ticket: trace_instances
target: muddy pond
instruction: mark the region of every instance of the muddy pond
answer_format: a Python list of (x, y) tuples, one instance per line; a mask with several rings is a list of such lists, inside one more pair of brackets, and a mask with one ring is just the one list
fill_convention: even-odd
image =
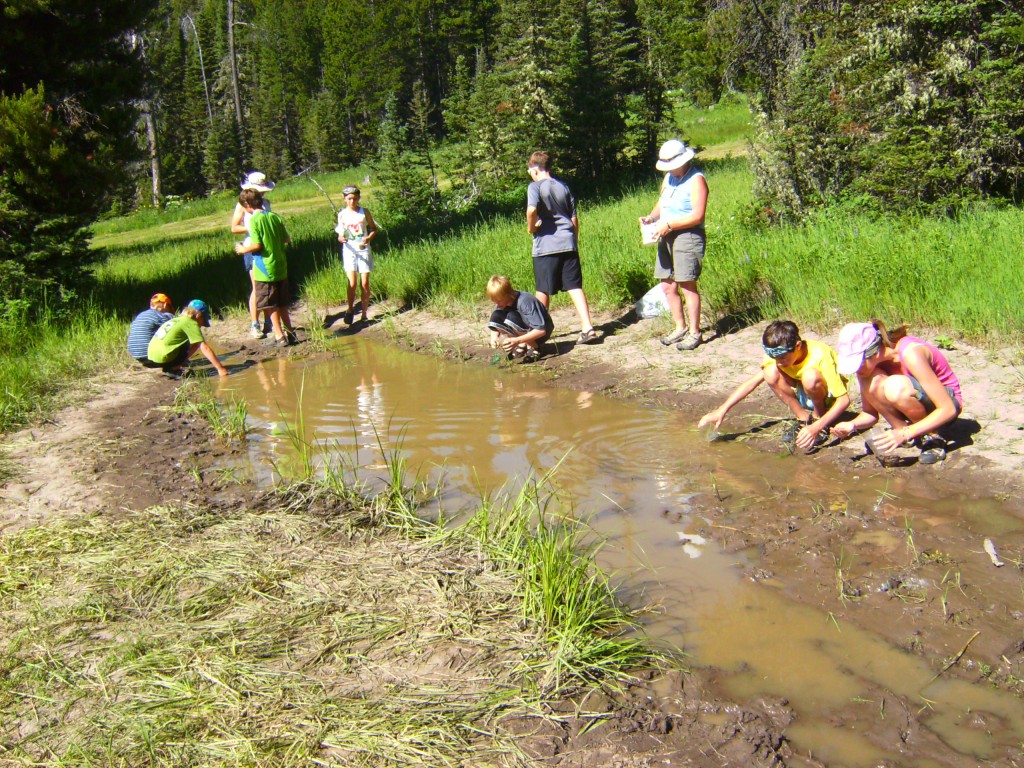
[[(269, 360), (220, 382), (220, 397), (246, 400), (252, 431), (247, 445), (252, 471), (265, 479), (297, 458), (285, 431), (299, 420), (317, 453), (344, 453), (366, 483), (385, 482), (387, 456), (400, 454), (423, 479), (440, 486), (437, 502), (449, 515), (471, 507), (481, 494), (513, 493), (527, 480), (548, 475), (563, 509), (588, 521), (609, 542), (600, 553), (601, 564), (621, 576), (627, 601), (660, 603), (663, 610), (649, 621), (648, 632), (685, 650), (694, 665), (715, 668), (723, 695), (739, 702), (765, 696), (788, 700), (796, 716), (787, 733), (795, 752), (810, 764), (862, 768), (883, 765), (914, 766), (1016, 765), (1024, 743), (1024, 701), (1005, 689), (938, 670), (934, 662), (893, 639), (913, 636), (921, 607), (915, 599), (913, 578), (931, 581), (945, 612), (950, 595), (979, 589), (999, 596), (969, 624), (941, 621), (950, 658), (978, 630), (990, 644), (1021, 642), (1024, 583), (1016, 566), (994, 570), (985, 555), (972, 551), (953, 565), (899, 581), (907, 609), (894, 620), (892, 610), (872, 622), (868, 603), (895, 586), (865, 565), (877, 559), (908, 560), (916, 531), (947, 529), (980, 552), (983, 537), (1021, 541), (1024, 521), (1004, 502), (931, 492), (927, 480), (905, 481), (900, 474), (865, 466), (863, 472), (839, 472), (831, 462), (756, 450), (741, 440), (708, 443), (689, 414), (551, 386), (525, 371), (453, 363), (352, 337), (329, 360)], [(741, 529), (752, 516), (782, 539), (804, 535), (791, 521), (794, 509), (817, 522), (850, 527), (850, 519), (898, 521), (877, 529), (862, 521), (853, 534), (824, 547), (796, 548), (766, 564), (766, 547), (741, 536), (729, 547), (708, 532)], [(806, 599), (808, 581), (824, 572), (835, 576), (829, 589), (866, 618), (852, 621)], [(863, 577), (854, 585), (844, 575), (859, 568)]]

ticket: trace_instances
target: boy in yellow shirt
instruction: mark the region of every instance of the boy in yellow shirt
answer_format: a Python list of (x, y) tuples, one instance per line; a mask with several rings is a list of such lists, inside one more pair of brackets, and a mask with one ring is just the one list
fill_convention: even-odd
[(763, 382), (767, 382), (773, 392), (790, 410), (795, 418), (804, 425), (796, 435), (796, 446), (804, 451), (821, 445), (829, 439), (829, 427), (838, 420), (850, 404), (846, 378), (838, 373), (836, 365), (836, 352), (828, 345), (818, 341), (801, 339), (796, 325), (790, 321), (774, 321), (768, 325), (763, 334), (762, 341), (765, 357), (758, 373), (736, 388), (723, 404), (700, 419), (698, 428), (712, 423), (717, 430), (729, 410), (749, 395)]

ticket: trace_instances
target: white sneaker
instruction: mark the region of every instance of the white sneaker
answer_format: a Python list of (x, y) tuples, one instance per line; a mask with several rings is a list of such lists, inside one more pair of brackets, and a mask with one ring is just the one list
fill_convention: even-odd
[(252, 322), (250, 328), (250, 332), (251, 336), (255, 339), (263, 339), (266, 335), (258, 322)]

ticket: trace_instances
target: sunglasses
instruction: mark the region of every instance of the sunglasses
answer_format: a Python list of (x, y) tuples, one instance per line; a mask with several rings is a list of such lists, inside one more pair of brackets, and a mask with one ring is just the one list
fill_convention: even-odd
[(769, 347), (762, 345), (765, 353), (772, 359), (778, 359), (793, 351), (795, 347), (782, 346), (774, 347)]

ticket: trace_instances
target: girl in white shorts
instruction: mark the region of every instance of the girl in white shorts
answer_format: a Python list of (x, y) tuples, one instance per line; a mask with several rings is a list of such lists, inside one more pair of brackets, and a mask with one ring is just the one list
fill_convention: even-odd
[(370, 298), (370, 272), (375, 268), (369, 243), (377, 234), (377, 227), (370, 212), (359, 205), (361, 191), (355, 186), (349, 186), (342, 189), (346, 205), (338, 213), (338, 223), (335, 229), (339, 239), (343, 266), (348, 280), (347, 293), (347, 311), (344, 316), (345, 323), (353, 324), (355, 291), (358, 274), (361, 290), (361, 322), (366, 322)]

